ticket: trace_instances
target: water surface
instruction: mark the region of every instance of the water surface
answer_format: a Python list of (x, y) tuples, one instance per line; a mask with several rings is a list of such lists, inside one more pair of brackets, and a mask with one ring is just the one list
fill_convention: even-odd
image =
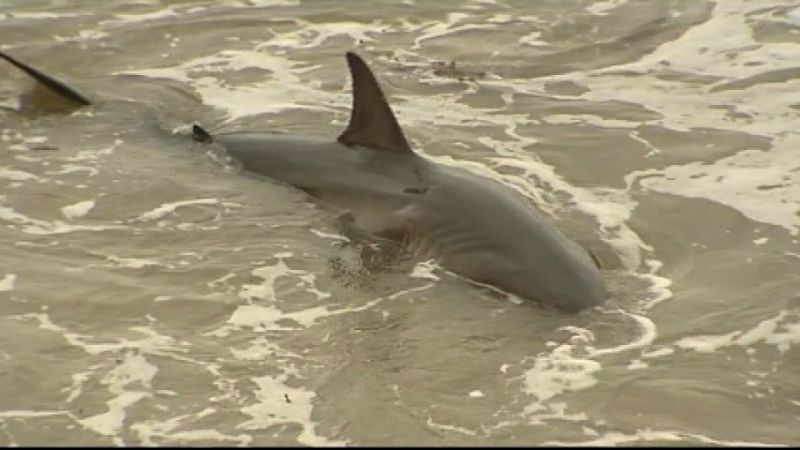
[[(6, 445), (284, 445), (799, 444), (800, 440), (800, 278), (796, 269), (800, 258), (800, 132), (800, 8), (790, 0), (625, 0), (394, 2), (199, 1), (195, 2), (7, 0), (0, 5), (0, 39), (4, 51), (61, 77), (98, 100), (95, 106), (67, 116), (29, 117), (13, 111), (26, 80), (5, 63), (0, 68), (0, 350), (0, 443)], [(576, 315), (561, 315), (471, 285), (429, 262), (378, 261), (339, 233), (336, 211), (283, 184), (242, 175), (186, 136), (186, 126), (197, 120), (211, 130), (255, 130), (337, 137), (349, 117), (350, 89), (343, 53), (354, 49), (371, 64), (414, 147), (429, 158), (491, 176), (524, 193), (568, 234), (599, 255), (612, 296), (606, 306)]]

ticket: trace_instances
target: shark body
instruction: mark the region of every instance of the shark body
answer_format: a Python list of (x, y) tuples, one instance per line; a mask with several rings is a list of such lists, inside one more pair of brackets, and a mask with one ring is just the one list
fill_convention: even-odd
[[(412, 150), (376, 79), (365, 62), (356, 53), (348, 52), (346, 56), (353, 84), (353, 105), (349, 125), (337, 139), (264, 133), (225, 133), (213, 135), (196, 124), (193, 129), (194, 140), (219, 144), (246, 171), (284, 182), (301, 189), (320, 201), (340, 208), (350, 214), (356, 227), (374, 235), (399, 242), (415, 257), (436, 259), (441, 266), (468, 279), (487, 284), (526, 299), (572, 312), (600, 305), (607, 299), (607, 290), (598, 266), (586, 250), (566, 237), (521, 194), (497, 181), (465, 170), (435, 163)], [(18, 67), (77, 109), (92, 103), (88, 98), (61, 82), (1, 52), (0, 57)]]

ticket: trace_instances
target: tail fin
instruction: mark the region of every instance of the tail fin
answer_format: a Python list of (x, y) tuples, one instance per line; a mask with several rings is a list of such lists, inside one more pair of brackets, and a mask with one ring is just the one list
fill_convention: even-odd
[(59, 111), (73, 110), (85, 106), (93, 104), (87, 97), (60, 81), (43, 73), (36, 69), (18, 60), (3, 52), (0, 52), (0, 58), (13, 65), (37, 81), (37, 85), (33, 93), (33, 96), (44, 91), (57, 99), (60, 104), (55, 108)]

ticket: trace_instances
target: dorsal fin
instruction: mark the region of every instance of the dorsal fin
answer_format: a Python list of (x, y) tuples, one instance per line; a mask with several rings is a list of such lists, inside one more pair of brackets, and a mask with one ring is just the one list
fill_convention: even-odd
[(60, 81), (43, 73), (3, 52), (0, 52), (0, 57), (24, 72), (37, 81), (39, 86), (46, 88), (51, 93), (56, 95), (59, 99), (68, 103), (74, 108), (91, 105), (91, 101), (79, 92)]
[(346, 56), (352, 79), (353, 103), (350, 120), (347, 128), (338, 138), (339, 142), (348, 146), (357, 145), (379, 150), (401, 153), (413, 153), (378, 83), (368, 66), (359, 56), (352, 52), (347, 52)]

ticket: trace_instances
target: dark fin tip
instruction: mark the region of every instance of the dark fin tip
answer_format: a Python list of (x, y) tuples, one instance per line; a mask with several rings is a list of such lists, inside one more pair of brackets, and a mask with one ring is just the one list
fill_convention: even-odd
[(197, 142), (205, 143), (209, 143), (213, 142), (213, 138), (207, 131), (197, 124), (193, 124), (192, 129), (192, 139)]

